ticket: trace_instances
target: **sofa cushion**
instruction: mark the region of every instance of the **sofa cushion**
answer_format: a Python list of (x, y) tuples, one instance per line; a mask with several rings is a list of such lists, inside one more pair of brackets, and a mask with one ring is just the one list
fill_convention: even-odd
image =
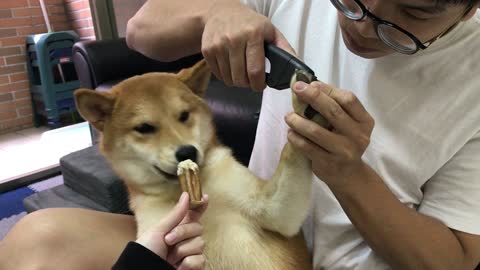
[(64, 180), (64, 184), (73, 190), (105, 207), (108, 211), (116, 213), (125, 213), (129, 212), (128, 203), (128, 197), (125, 186), (118, 176), (117, 177), (103, 156), (99, 152), (97, 146), (92, 146), (72, 153), (65, 156), (60, 159), (60, 165)]
[(66, 207), (69, 208), (80, 208), (91, 209), (99, 211), (108, 212), (109, 210), (95, 202), (69, 188), (64, 185), (60, 185), (53, 188), (42, 191), (34, 194), (28, 197), (23, 200), (23, 204), (28, 213), (41, 209), (48, 208)]

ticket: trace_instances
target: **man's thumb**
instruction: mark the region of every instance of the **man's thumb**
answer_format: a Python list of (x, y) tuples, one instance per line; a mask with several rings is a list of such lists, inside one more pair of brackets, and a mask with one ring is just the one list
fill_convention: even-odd
[(180, 223), (186, 215), (189, 209), (189, 197), (188, 193), (184, 192), (181, 195), (179, 200), (175, 206), (163, 219), (161, 225), (162, 229), (161, 230), (166, 232), (170, 231)]

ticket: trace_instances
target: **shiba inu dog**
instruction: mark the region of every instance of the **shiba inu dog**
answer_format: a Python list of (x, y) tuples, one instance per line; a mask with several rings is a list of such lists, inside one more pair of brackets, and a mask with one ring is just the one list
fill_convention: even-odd
[(258, 178), (232, 156), (231, 150), (218, 141), (212, 121), (211, 111), (201, 97), (207, 88), (211, 74), (204, 60), (176, 74), (164, 73), (151, 73), (127, 79), (106, 92), (100, 92), (84, 89), (75, 91), (75, 98), (80, 114), (102, 133), (101, 150), (117, 174), (124, 180), (129, 192), (130, 206), (136, 217), (139, 235), (169, 212), (173, 208), (181, 193), (176, 174), (178, 162), (187, 159), (195, 161), (200, 166), (200, 176), (203, 192), (209, 195), (210, 205), (201, 220), (204, 227), (203, 237), (206, 243), (205, 255), (207, 259), (206, 269), (221, 270), (294, 270), (312, 269), (309, 255), (300, 229), (308, 211), (312, 181), (311, 163), (288, 143), (284, 147), (279, 164), (273, 177), (267, 181)]

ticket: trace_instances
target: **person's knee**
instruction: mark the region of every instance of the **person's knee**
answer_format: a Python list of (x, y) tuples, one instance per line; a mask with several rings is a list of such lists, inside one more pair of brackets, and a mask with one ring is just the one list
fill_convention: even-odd
[[(58, 253), (62, 250), (62, 246), (66, 245), (68, 240), (65, 236), (65, 232), (62, 228), (62, 224), (58, 220), (59, 209), (46, 209), (44, 210), (39, 210), (28, 215), (21, 219), (11, 230), (6, 236), (0, 248), (0, 252), (5, 258), (0, 255), (0, 260), (9, 265), (15, 265), (15, 269), (55, 269), (50, 264), (51, 260), (59, 255)], [(3, 269), (11, 269), (7, 267)], [(28, 260), (25, 259), (27, 255)]]
[(24, 244), (31, 245), (35, 245), (38, 249), (38, 244), (40, 243), (45, 246), (58, 245), (63, 241), (64, 237), (61, 223), (58, 220), (59, 209), (43, 209), (34, 212), (26, 216), (18, 222), (18, 224), (12, 229), (12, 233), (16, 233), (17, 229), (24, 239)]
[[(0, 269), (14, 269), (18, 270), (29, 269), (47, 269), (51, 270), (60, 269), (109, 269), (120, 254), (124, 246), (135, 237), (135, 223), (133, 217), (117, 215), (82, 209), (56, 208), (52, 209), (40, 210), (25, 216), (12, 230), (0, 244)], [(6, 259), (10, 267), (5, 267), (1, 263)], [(84, 260), (87, 256), (90, 260)]]

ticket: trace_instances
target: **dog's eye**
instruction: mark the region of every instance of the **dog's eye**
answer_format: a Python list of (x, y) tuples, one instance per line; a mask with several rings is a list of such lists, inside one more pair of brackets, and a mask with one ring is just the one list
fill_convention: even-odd
[(187, 121), (189, 118), (189, 113), (188, 111), (184, 111), (180, 114), (179, 121), (183, 123)]
[(135, 127), (134, 130), (142, 134), (146, 134), (153, 133), (156, 131), (156, 127), (153, 126), (147, 123), (144, 123), (140, 125)]

